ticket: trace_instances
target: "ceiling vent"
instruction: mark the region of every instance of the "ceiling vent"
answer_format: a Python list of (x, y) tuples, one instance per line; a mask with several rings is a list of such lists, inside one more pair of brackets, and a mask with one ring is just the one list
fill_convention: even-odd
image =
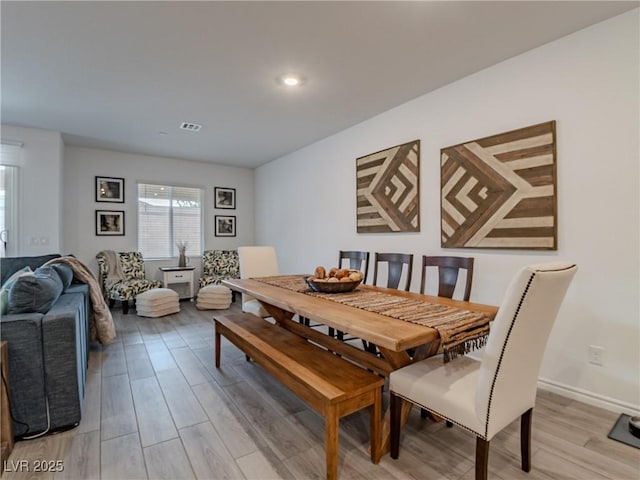
[(202, 129), (202, 125), (189, 122), (183, 122), (180, 127), (181, 129), (193, 132), (198, 132)]

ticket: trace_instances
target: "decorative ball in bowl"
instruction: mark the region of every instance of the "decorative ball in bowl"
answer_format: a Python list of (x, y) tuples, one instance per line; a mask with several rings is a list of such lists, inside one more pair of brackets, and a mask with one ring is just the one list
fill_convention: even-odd
[(355, 289), (362, 281), (362, 273), (357, 270), (335, 268), (331, 268), (328, 273), (323, 266), (317, 267), (313, 276), (306, 278), (306, 282), (313, 291), (324, 293), (340, 293), (349, 292)]
[(309, 277), (305, 281), (313, 291), (321, 293), (343, 293), (353, 291), (361, 282), (361, 280), (355, 281), (328, 281), (324, 279), (320, 279)]

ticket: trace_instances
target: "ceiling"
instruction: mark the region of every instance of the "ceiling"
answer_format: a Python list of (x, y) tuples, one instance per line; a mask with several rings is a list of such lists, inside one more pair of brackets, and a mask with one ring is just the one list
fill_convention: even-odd
[[(477, 1), (381, 2), (149, 2), (14, 2), (3, 0), (0, 5), (1, 25), (1, 123), (60, 131), (66, 144), (248, 167), (259, 166), (481, 69), (638, 6), (639, 2), (592, 1), (490, 2)], [(288, 71), (303, 74), (307, 81), (294, 90), (278, 83), (275, 78)], [(199, 133), (178, 129), (182, 121), (204, 125)]]

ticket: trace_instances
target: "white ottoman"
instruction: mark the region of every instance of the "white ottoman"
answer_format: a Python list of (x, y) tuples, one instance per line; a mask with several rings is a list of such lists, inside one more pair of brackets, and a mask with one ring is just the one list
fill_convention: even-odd
[(201, 288), (198, 293), (196, 307), (203, 310), (214, 309), (228, 309), (230, 306), (232, 298), (231, 290), (225, 286), (219, 285), (208, 285)]
[(136, 310), (138, 316), (149, 317), (158, 317), (180, 312), (179, 297), (178, 293), (172, 289), (164, 288), (156, 288), (140, 294), (136, 298)]

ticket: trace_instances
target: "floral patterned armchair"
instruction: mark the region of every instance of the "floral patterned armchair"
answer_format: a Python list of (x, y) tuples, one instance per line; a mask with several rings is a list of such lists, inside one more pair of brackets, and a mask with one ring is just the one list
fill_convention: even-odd
[[(224, 280), (230, 278), (240, 278), (239, 271), (239, 265), (238, 252), (235, 250), (205, 250), (202, 257), (203, 265), (203, 275), (199, 280), (199, 288), (205, 287), (206, 285), (219, 284)], [(233, 302), (235, 299), (235, 292), (232, 292)]]
[(114, 283), (109, 289), (106, 284), (106, 280), (108, 275), (108, 267), (106, 259), (102, 251), (96, 255), (99, 267), (100, 281), (105, 298), (109, 301), (109, 306), (112, 307), (117, 299), (122, 301), (123, 314), (127, 314), (128, 310), (129, 300), (134, 300), (138, 294), (145, 292), (154, 288), (158, 288), (162, 287), (162, 283), (158, 281), (153, 281), (145, 279), (144, 261), (141, 252), (118, 252), (125, 279)]

